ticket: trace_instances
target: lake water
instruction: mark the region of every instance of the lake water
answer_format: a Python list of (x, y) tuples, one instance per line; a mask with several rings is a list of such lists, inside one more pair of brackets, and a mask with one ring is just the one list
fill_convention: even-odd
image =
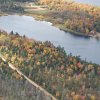
[(75, 0), (76, 2), (85, 3), (83, 4), (88, 4), (96, 6), (100, 6), (100, 0)]
[(8, 32), (12, 31), (20, 33), (20, 35), (24, 35), (24, 33), (27, 37), (37, 39), (35, 40), (44, 41), (48, 40), (55, 44), (56, 46), (59, 45), (60, 45), (65, 48), (65, 49), (68, 54), (71, 53), (76, 56), (80, 55), (82, 59), (85, 59), (85, 57), (87, 61), (92, 61), (92, 62), (100, 64), (100, 41), (94, 38), (87, 38), (83, 37), (75, 36), (67, 32), (62, 31), (55, 27), (51, 25), (51, 23), (43, 21), (38, 21), (31, 17), (27, 16), (10, 15), (8, 16), (4, 16), (0, 17), (0, 29), (3, 29), (7, 31)]

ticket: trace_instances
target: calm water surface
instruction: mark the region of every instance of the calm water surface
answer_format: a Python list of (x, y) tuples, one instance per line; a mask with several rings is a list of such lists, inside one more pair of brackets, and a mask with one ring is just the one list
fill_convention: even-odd
[(85, 59), (85, 57), (87, 61), (92, 61), (92, 62), (100, 64), (100, 41), (93, 38), (86, 38), (72, 35), (66, 32), (62, 31), (55, 27), (51, 25), (51, 23), (43, 21), (37, 21), (33, 18), (28, 16), (9, 15), (10, 16), (4, 16), (0, 17), (0, 29), (3, 29), (9, 32), (13, 30), (15, 32), (17, 32), (21, 34), (19, 35), (24, 35), (24, 33), (27, 37), (36, 39), (37, 40), (44, 41), (48, 40), (55, 44), (56, 46), (59, 45), (60, 45), (65, 48), (66, 52), (68, 53), (72, 52), (71, 53), (76, 56), (80, 55), (82, 59)]

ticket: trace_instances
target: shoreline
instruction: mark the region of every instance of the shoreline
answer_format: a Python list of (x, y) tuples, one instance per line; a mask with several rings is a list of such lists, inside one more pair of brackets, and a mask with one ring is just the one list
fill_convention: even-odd
[[(6, 43), (8, 39), (12, 40), (10, 41), (8, 46), (4, 46), (4, 44), (1, 44), (1, 53), (3, 56), (4, 54), (5, 58), (1, 58), (5, 61), (7, 58), (7, 62), (11, 62), (12, 63), (8, 63), (10, 68), (14, 69), (18, 69), (20, 70), (16, 70), (19, 74), (25, 77), (25, 79), (26, 79), (35, 86), (37, 87), (37, 84), (43, 88), (42, 91), (46, 90), (45, 95), (46, 93), (50, 93), (52, 97), (57, 98), (57, 100), (61, 100), (60, 98), (65, 97), (65, 94), (63, 97), (63, 91), (68, 88), (69, 93), (68, 95), (70, 96), (72, 94), (73, 90), (81, 97), (80, 90), (84, 84), (84, 80), (86, 80), (86, 83), (89, 78), (89, 83), (95, 78), (96, 80), (93, 81), (97, 81), (97, 80), (99, 73), (98, 74), (99, 69), (99, 65), (97, 64), (90, 63), (85, 60), (83, 60), (80, 58), (76, 56), (69, 55), (64, 52), (62, 48), (57, 48), (50, 43), (45, 43), (37, 42), (30, 41), (22, 37), (14, 35), (15, 34), (10, 35), (6, 35), (6, 33), (4, 33), (4, 40), (1, 39), (1, 43), (3, 41)], [(98, 83), (96, 88), (92, 87), (91, 88), (92, 89), (95, 91), (95, 95), (97, 98), (97, 90), (99, 83)], [(27, 54), (29, 54), (28, 56), (24, 56), (19, 52), (23, 52), (23, 50), (26, 50)], [(18, 50), (14, 53), (12, 52), (14, 47), (18, 47)], [(55, 92), (51, 92), (53, 91), (52, 87), (54, 84), (54, 82), (55, 82)], [(91, 93), (92, 95), (91, 89), (89, 92), (85, 92), (84, 90), (84, 93), (89, 94)], [(43, 56), (44, 59), (41, 61), (37, 60), (42, 58), (40, 57)], [(48, 56), (51, 55), (52, 55), (50, 58), (50, 63), (47, 62), (49, 61)], [(11, 59), (15, 57), (17, 57), (17, 63), (15, 58), (12, 62), (13, 60)], [(32, 62), (34, 58), (35, 59), (36, 59), (33, 64), (29, 62)], [(80, 92), (76, 92), (76, 89), (75, 87), (79, 87), (77, 89)], [(74, 82), (78, 84), (73, 84), (73, 79), (75, 79), (75, 81)], [(24, 62), (22, 61), (26, 61), (27, 59), (28, 63), (22, 63)], [(33, 59), (32, 60), (30, 56), (33, 54), (35, 54), (31, 57), (33, 57)], [(42, 81), (41, 80), (41, 75), (44, 77)], [(39, 51), (34, 52), (35, 49), (38, 49)], [(55, 81), (53, 81), (52, 76), (55, 79), (57, 80)], [(59, 92), (60, 93), (59, 97), (58, 97), (57, 93)], [(17, 56), (15, 56), (15, 53), (18, 52)], [(8, 52), (4, 51), (8, 48)], [(21, 77), (16, 77), (14, 78), (18, 79)], [(61, 81), (61, 83), (63, 83), (59, 85), (59, 81)], [(62, 81), (60, 80), (65, 80), (65, 79), (68, 81)], [(85, 90), (90, 88), (90, 87), (87, 87)], [(59, 60), (61, 63), (58, 65)], [(15, 36), (13, 39), (12, 35)], [(11, 43), (13, 45), (10, 47)], [(42, 46), (42, 51), (40, 46)], [(26, 67), (23, 69), (24, 65)], [(80, 84), (76, 82), (81, 82)], [(58, 92), (58, 90), (59, 86), (60, 88)], [(6, 57), (5, 55), (9, 54)], [(28, 74), (25, 72), (28, 71)], [(1, 33), (1, 37), (2, 39), (2, 35)], [(83, 80), (83, 76), (84, 74), (84, 78)], [(64, 86), (63, 84), (64, 82), (65, 84)], [(36, 58), (34, 57), (39, 56)], [(40, 87), (37, 88), (41, 89)], [(45, 55), (42, 55), (43, 53)], [(28, 65), (30, 67), (27, 67)], [(20, 71), (21, 69), (22, 73)], [(12, 76), (14, 74), (13, 72)], [(32, 82), (33, 80), (34, 82), (34, 83)], [(43, 84), (44, 82), (45, 84), (45, 85)], [(53, 98), (49, 99), (51, 100)], [(16, 41), (15, 43), (13, 42)], [(27, 45), (30, 44), (32, 45)], [(36, 53), (39, 52), (41, 53)], [(60, 60), (58, 59), (61, 58)], [(38, 67), (33, 67), (36, 66)], [(33, 73), (35, 74), (30, 74)], [(49, 85), (49, 90), (48, 88)], [(66, 93), (67, 95), (67, 90)], [(46, 95), (49, 96), (48, 94)], [(21, 38), (21, 42), (20, 40)], [(22, 47), (23, 45), (23, 49)], [(3, 46), (3, 50), (2, 48)], [(47, 55), (48, 53), (49, 55)], [(10, 59), (9, 57), (10, 55)], [(51, 64), (52, 62), (52, 66)], [(27, 64), (27, 66), (25, 65)], [(55, 98), (54, 100), (56, 100)], [(31, 50), (28, 50), (29, 49)], [(55, 54), (52, 54), (53, 53)], [(58, 55), (55, 55), (56, 54)], [(53, 59), (55, 60), (52, 60)], [(60, 66), (62, 67), (59, 67)], [(5, 67), (4, 68), (5, 70)], [(93, 76), (93, 79), (92, 78)], [(70, 88), (71, 87), (73, 88)]]
[[(65, 32), (69, 32), (68, 33), (73, 35), (82, 37), (91, 38), (100, 39), (100, 33), (99, 33), (95, 35), (87, 35), (83, 33), (79, 32), (77, 32), (73, 30), (66, 28), (61, 24), (57, 24), (53, 23), (53, 20), (51, 19), (46, 18), (41, 14), (31, 14), (27, 12), (21, 13), (7, 12), (0, 12), (0, 17), (3, 16), (13, 15), (17, 15), (24, 16), (22, 15), (30, 16), (34, 18), (36, 19), (34, 20), (43, 21), (44, 21), (52, 23), (52, 26), (56, 27)], [(39, 18), (42, 17), (44, 18)]]

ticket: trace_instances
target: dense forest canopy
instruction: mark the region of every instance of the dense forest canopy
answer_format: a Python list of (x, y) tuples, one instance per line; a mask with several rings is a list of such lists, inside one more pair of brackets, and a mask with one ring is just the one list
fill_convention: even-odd
[(64, 0), (39, 0), (39, 4), (44, 5), (46, 5), (50, 10), (55, 11), (55, 12), (50, 15), (52, 16), (48, 15), (57, 21), (56, 19), (62, 19), (62, 21), (58, 21), (57, 23), (61, 23), (63, 26), (67, 28), (75, 31), (78, 32), (84, 33), (88, 35), (90, 34), (91, 35), (95, 35), (98, 31), (100, 34), (100, 7), (90, 6), (92, 5), (83, 4), (72, 1), (69, 2)]
[[(25, 36), (19, 36), (19, 34), (17, 32), (14, 36), (13, 30), (9, 35), (5, 32), (0, 32), (0, 52), (7, 61), (11, 63), (17, 68), (20, 70), (28, 77), (44, 88), (58, 99), (61, 100), (99, 100), (100, 98), (100, 93), (97, 91), (100, 91), (100, 66), (96, 64), (89, 63), (80, 59), (80, 58), (76, 56), (72, 56), (72, 54), (67, 54), (64, 49), (64, 48), (59, 47), (55, 47), (51, 42), (47, 41), (45, 42), (35, 41), (31, 39), (29, 39)], [(14, 74), (17, 80), (21, 78), (18, 74)], [(10, 74), (12, 73), (7, 73)]]
[[(67, 54), (67, 52), (65, 52), (64, 48), (60, 47), (61, 46), (56, 47), (49, 41), (42, 42), (27, 38), (24, 34), (24, 36), (20, 36), (18, 33), (14, 34), (12, 30), (12, 32), (8, 34), (4, 31), (0, 31), (0, 52), (7, 61), (5, 64), (5, 62), (0, 63), (0, 69), (0, 73), (3, 75), (12, 76), (16, 78), (18, 80), (23, 80), (23, 76), (22, 78), (18, 73), (12, 71), (8, 68), (6, 69), (7, 62), (11, 63), (28, 77), (32, 80), (34, 81), (45, 89), (53, 95), (59, 100), (100, 100), (100, 65), (90, 63), (81, 59), (77, 56), (73, 56), (72, 54)], [(44, 15), (43, 17), (54, 19), (53, 20), (55, 23), (60, 24), (66, 28), (67, 28), (74, 31), (91, 35), (91, 31), (93, 34), (100, 33), (100, 7), (95, 7), (88, 5), (81, 4), (74, 2), (68, 2), (64, 0), (39, 0), (38, 3), (40, 5), (46, 5), (47, 9), (51, 12)], [(0, 0), (0, 10), (5, 11), (19, 11), (23, 12), (25, 8), (23, 8), (16, 3), (20, 3), (33, 1), (31, 2), (38, 1), (36, 0)], [(3, 60), (1, 59), (0, 58), (0, 62)]]

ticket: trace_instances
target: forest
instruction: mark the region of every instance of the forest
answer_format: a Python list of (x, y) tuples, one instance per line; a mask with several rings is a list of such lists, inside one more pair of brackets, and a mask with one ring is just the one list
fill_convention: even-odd
[[(14, 98), (18, 99), (18, 95), (19, 96), (19, 100), (32, 100), (35, 98), (33, 94), (34, 90), (30, 84), (25, 80), (23, 76), (19, 75), (16, 71), (10, 69), (8, 65), (8, 63), (10, 63), (23, 73), (30, 79), (36, 83), (51, 94), (58, 100), (100, 100), (100, 65), (90, 62), (85, 61), (87, 60), (82, 60), (80, 56), (73, 56), (72, 53), (68, 54), (67, 51), (65, 51), (63, 47), (59, 46), (54, 46), (54, 44), (49, 41), (41, 42), (43, 41), (37, 41), (33, 39), (31, 39), (25, 36), (26, 35), (20, 36), (18, 32), (14, 33), (12, 30), (10, 33), (0, 30), (0, 56), (2, 55), (6, 60), (6, 62), (5, 62), (0, 58), (0, 91), (2, 90), (1, 94), (0, 95), (0, 100), (2, 94), (6, 98), (5, 94), (7, 94), (8, 98), (7, 100), (11, 100), (10, 99), (14, 100)], [(94, 36), (98, 34), (99, 34), (100, 37), (100, 7), (93, 6), (85, 4), (81, 4), (73, 1), (57, 0), (0, 0), (0, 13), (3, 12), (11, 12), (15, 13), (17, 12), (25, 15), (30, 14), (30, 13), (29, 11), (25, 12), (25, 8), (23, 8), (21, 4), (25, 3), (26, 2), (36, 2), (36, 4), (32, 5), (33, 8), (30, 7), (31, 4), (29, 4), (28, 9), (29, 9), (34, 10), (30, 15), (32, 16), (36, 15), (36, 17), (51, 22), (56, 26), (56, 25), (61, 27), (59, 28), (65, 29), (69, 31), (77, 32), (78, 34), (82, 34), (88, 36)], [(35, 12), (36, 6), (38, 9), (38, 6), (45, 9), (46, 7), (46, 12), (44, 9), (44, 12), (40, 11)], [(25, 98), (20, 95), (24, 90), (24, 92)], [(5, 87), (4, 85), (1, 89), (1, 84), (5, 83)], [(6, 91), (10, 90), (10, 92)], [(38, 100), (40, 99), (35, 99)]]
[(36, 0), (0, 0), (0, 10), (3, 12), (8, 12), (6, 11), (11, 12), (15, 13), (14, 12), (16, 13), (17, 12), (23, 13), (24, 11), (24, 9), (21, 5), (22, 3), (27, 2), (36, 2)]
[(8, 63), (3, 61), (0, 57), (0, 100), (48, 100), (46, 99), (50, 97), (48, 96), (46, 96), (43, 92), (42, 90), (40, 93), (40, 90), (28, 82), (25, 78), (21, 76), (15, 71), (14, 71), (10, 68), (9, 67)]
[(74, 31), (77, 32), (81, 33), (82, 35), (82, 33), (86, 35), (97, 35), (95, 34), (100, 33), (100, 7), (92, 6), (87, 4), (83, 4), (72, 1), (58, 0), (40, 0), (38, 1), (40, 5), (45, 5), (49, 8), (48, 9), (52, 11), (50, 14), (46, 15), (45, 19), (46, 18), (48, 17), (52, 20), (54, 21), (51, 21), (55, 24), (59, 24), (63, 25), (63, 27)]
[[(100, 66), (96, 64), (90, 63), (86, 61), (79, 59), (81, 58), (77, 56), (73, 56), (72, 54), (67, 54), (64, 49), (65, 48), (59, 47), (61, 46), (56, 47), (50, 42), (48, 41), (44, 42), (36, 41), (32, 39), (27, 38), (24, 34), (24, 36), (20, 36), (18, 33), (14, 34), (13, 31), (9, 34), (3, 31), (0, 31), (0, 52), (6, 60), (12, 64), (21, 71), (28, 77), (35, 82), (45, 89), (59, 100), (99, 100), (100, 98), (100, 92), (99, 94), (100, 88)], [(10, 72), (6, 75), (9, 76), (13, 76), (18, 80), (23, 79), (20, 75), (16, 74), (16, 72)], [(3, 73), (4, 68), (0, 67), (0, 69)]]

